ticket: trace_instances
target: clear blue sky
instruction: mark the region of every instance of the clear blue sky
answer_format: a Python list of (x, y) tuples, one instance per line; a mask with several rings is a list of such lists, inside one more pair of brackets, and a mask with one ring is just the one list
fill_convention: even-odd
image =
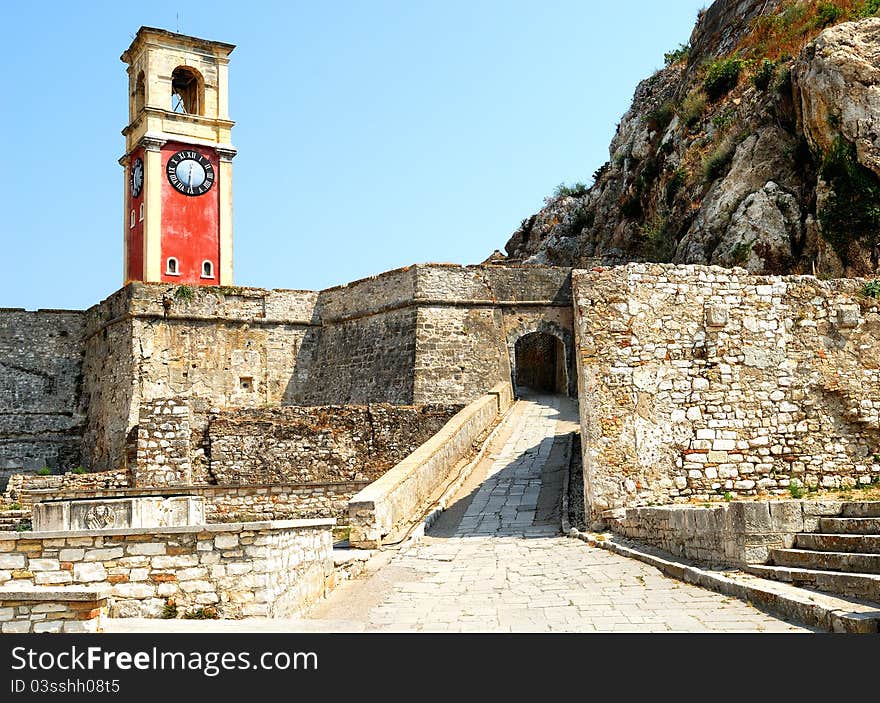
[(662, 66), (664, 52), (687, 40), (703, 0), (625, 0), (614, 4), (589, 0), (374, 2), (181, 2), (3, 2), (0, 18), (0, 134), (4, 135), (0, 163), (0, 307), (84, 309), (120, 287), (122, 272), (122, 129), (127, 121), (127, 77), (120, 56), (141, 24), (237, 44), (230, 67), (230, 109), (239, 154), (234, 163), (235, 283), (274, 288), (320, 289), (417, 262), (477, 263), (504, 244), (521, 220), (537, 210), (558, 182), (586, 181), (608, 157), (608, 144), (638, 81)]

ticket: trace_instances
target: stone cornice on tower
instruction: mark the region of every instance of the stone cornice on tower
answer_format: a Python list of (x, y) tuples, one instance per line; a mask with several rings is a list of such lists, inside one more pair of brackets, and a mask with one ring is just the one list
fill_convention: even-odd
[(132, 56), (140, 49), (142, 44), (152, 43), (161, 46), (176, 46), (185, 45), (191, 50), (196, 51), (200, 50), (205, 53), (220, 58), (227, 58), (235, 48), (234, 44), (204, 39), (147, 26), (141, 26), (137, 32), (130, 46), (119, 58), (124, 62), (130, 64)]

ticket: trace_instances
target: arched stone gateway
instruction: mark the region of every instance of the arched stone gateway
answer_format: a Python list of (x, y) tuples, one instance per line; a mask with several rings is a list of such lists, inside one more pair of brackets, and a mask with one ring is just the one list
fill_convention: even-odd
[(515, 340), (512, 369), (512, 381), (517, 391), (526, 389), (543, 393), (566, 395), (572, 394), (568, 367), (570, 355), (565, 343), (560, 337), (549, 332), (536, 331), (524, 335)]

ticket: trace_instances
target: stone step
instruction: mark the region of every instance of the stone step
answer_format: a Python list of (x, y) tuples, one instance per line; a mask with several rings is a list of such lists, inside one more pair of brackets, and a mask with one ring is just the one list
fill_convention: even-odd
[(809, 533), (801, 533), (795, 536), (795, 548), (806, 550), (834, 552), (844, 552), (880, 554), (880, 535), (835, 534)]
[(844, 518), (821, 518), (819, 521), (819, 530), (824, 533), (839, 534), (880, 534), (880, 518), (875, 517), (855, 518), (846, 517)]
[(840, 573), (842, 572), (767, 565), (747, 565), (743, 570), (754, 575), (800, 586), (849, 597), (860, 598), (880, 603), (880, 575), (857, 573)]
[(857, 518), (880, 517), (880, 500), (873, 502), (865, 502), (847, 503), (843, 505), (841, 515), (843, 517)]
[(763, 607), (784, 617), (804, 622), (831, 632), (848, 633), (877, 633), (880, 629), (880, 611), (874, 602), (831, 594), (737, 571), (728, 573), (728, 578), (745, 587), (746, 591), (737, 596), (748, 602)]
[(771, 549), (770, 554), (772, 565), (819, 570), (872, 574), (880, 574), (880, 554), (867, 554), (818, 551), (794, 549)]

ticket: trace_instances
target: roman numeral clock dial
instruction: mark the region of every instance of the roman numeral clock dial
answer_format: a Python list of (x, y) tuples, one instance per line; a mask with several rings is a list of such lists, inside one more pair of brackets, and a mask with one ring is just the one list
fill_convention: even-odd
[(144, 173), (143, 166), (143, 162), (141, 158), (136, 158), (133, 163), (130, 173), (130, 189), (132, 198), (137, 198), (140, 194), (142, 190)]
[(185, 150), (177, 152), (170, 157), (166, 166), (166, 175), (173, 188), (184, 195), (191, 196), (199, 196), (208, 192), (214, 183), (215, 177), (213, 165), (204, 155), (192, 150)]

